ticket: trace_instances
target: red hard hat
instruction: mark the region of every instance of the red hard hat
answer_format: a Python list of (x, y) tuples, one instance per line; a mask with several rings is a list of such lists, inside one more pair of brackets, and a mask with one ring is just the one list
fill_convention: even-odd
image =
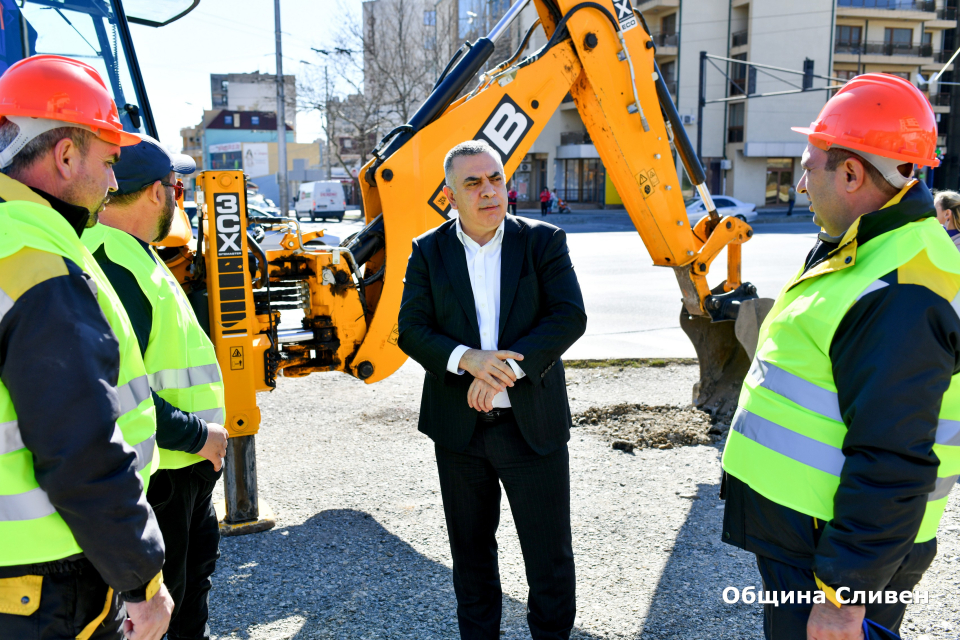
[(139, 137), (123, 130), (117, 108), (101, 76), (91, 65), (69, 58), (55, 55), (36, 55), (17, 62), (8, 68), (0, 78), (0, 116), (42, 118), (87, 126), (103, 141), (121, 146), (135, 145), (142, 141)]
[(940, 162), (936, 157), (937, 127), (934, 114), (927, 98), (913, 84), (901, 77), (882, 73), (870, 73), (857, 76), (846, 83), (825, 105), (815, 121), (808, 127), (792, 127), (793, 130), (807, 135), (810, 143), (824, 150), (836, 145), (918, 165), (937, 167)]

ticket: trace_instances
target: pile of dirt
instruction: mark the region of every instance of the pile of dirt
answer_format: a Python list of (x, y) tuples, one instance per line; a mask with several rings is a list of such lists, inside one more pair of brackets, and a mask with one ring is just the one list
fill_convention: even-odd
[(722, 440), (729, 429), (729, 423), (715, 422), (708, 413), (691, 406), (684, 407), (664, 405), (656, 406), (623, 403), (611, 406), (593, 407), (573, 416), (574, 426), (584, 427), (611, 440), (613, 448), (629, 452), (635, 449), (651, 448), (668, 449), (681, 446), (711, 444)]

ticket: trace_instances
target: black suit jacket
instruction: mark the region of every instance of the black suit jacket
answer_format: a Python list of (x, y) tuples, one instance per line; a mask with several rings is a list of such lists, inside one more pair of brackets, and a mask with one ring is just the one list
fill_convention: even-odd
[[(571, 420), (560, 356), (586, 331), (586, 315), (580, 288), (570, 259), (564, 231), (552, 225), (507, 215), (502, 243), (499, 332), (498, 347), (518, 352), (525, 357), (518, 363), (525, 373), (508, 392), (519, 428), (529, 445), (542, 456), (559, 448), (568, 441)], [(477, 421), (477, 411), (467, 405), (467, 390), (473, 379), (469, 372), (462, 375), (450, 374), (446, 368), (451, 352), (461, 344), (478, 349), (482, 346), (464, 247), (456, 234), (455, 220), (451, 220), (415, 239), (408, 263), (400, 311), (398, 346), (426, 369), (418, 428), (441, 446), (459, 452), (468, 445)]]

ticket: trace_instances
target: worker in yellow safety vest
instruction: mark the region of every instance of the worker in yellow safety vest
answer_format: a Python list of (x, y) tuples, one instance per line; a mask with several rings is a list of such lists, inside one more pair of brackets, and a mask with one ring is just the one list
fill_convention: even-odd
[(44, 639), (117, 640), (124, 634), (132, 640), (159, 640), (166, 630), (173, 604), (162, 582), (163, 539), (144, 492), (159, 460), (155, 442), (155, 410), (145, 369), (133, 330), (110, 284), (80, 239), (85, 229), (95, 223), (109, 190), (117, 188), (112, 168), (122, 149), (140, 140), (122, 129), (116, 106), (97, 70), (84, 63), (58, 56), (37, 55), (13, 64), (0, 78), (0, 294), (0, 640)]
[(127, 148), (114, 168), (118, 184), (100, 217), (100, 223), (86, 232), (82, 239), (111, 283), (129, 317), (143, 359), (157, 411), (157, 442), (160, 449), (159, 470), (152, 478), (147, 497), (156, 514), (166, 547), (164, 578), (175, 604), (167, 636), (168, 640), (209, 638), (207, 602), (218, 554), (219, 526), (211, 495), (221, 472), (228, 434), (222, 425), (224, 418), (224, 388), (214, 346), (200, 324), (182, 288), (150, 244), (167, 238), (174, 223), (181, 227), (174, 235), (183, 237), (190, 227), (185, 213), (176, 205), (184, 187), (175, 174), (192, 174), (196, 167), (192, 157), (167, 152), (156, 140), (144, 135), (140, 143)]
[(762, 580), (765, 636), (779, 640), (854, 640), (875, 635), (870, 626), (897, 632), (914, 589), (936, 554), (936, 532), (950, 491), (960, 472), (960, 254), (936, 218), (931, 192), (913, 177), (914, 165), (936, 166), (937, 126), (928, 100), (913, 84), (897, 76), (870, 73), (851, 79), (828, 101), (811, 127), (793, 129), (808, 136), (797, 192), (807, 195), (821, 233), (801, 268), (784, 287), (762, 326), (754, 360), (745, 380), (723, 456), (724, 541), (755, 553)]

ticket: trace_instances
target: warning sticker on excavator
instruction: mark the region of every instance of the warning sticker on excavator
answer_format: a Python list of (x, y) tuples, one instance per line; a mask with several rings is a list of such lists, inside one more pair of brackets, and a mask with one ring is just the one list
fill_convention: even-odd
[(647, 175), (650, 181), (651, 185), (655, 187), (659, 184), (659, 179), (654, 169), (647, 170)]
[(436, 209), (443, 211), (447, 210), (449, 202), (445, 194), (443, 193), (442, 188), (443, 185), (441, 185), (441, 191), (434, 196), (432, 203)]
[(644, 198), (648, 198), (654, 192), (654, 188), (646, 171), (642, 171), (637, 174), (637, 181)]
[(230, 370), (242, 370), (244, 366), (243, 347), (235, 346), (230, 348)]
[(388, 343), (393, 345), (397, 345), (399, 335), (398, 324), (395, 324), (388, 338)]

